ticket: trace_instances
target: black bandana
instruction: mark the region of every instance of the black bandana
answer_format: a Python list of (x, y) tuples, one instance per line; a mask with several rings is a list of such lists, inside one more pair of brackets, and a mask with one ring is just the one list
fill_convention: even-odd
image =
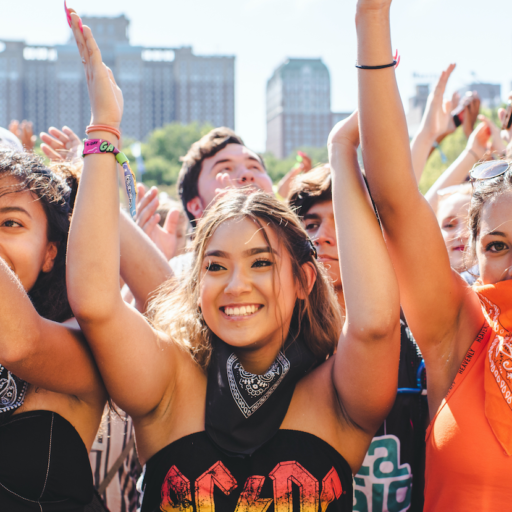
[(293, 395), (296, 383), (313, 368), (322, 362), (313, 355), (301, 337), (285, 344), (285, 349), (279, 353), (275, 361), (264, 375), (254, 375), (244, 370), (232, 348), (218, 338), (214, 338), (212, 355), (208, 371), (205, 428), (210, 439), (228, 455), (250, 455), (258, 448), (274, 436), (282, 423)]
[(28, 386), (27, 382), (20, 379), (14, 375), (0, 364), (0, 414), (8, 412), (18, 408), (23, 404)]

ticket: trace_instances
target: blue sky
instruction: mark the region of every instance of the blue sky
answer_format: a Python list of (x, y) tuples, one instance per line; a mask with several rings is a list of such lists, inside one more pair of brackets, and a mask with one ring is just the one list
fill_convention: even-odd
[[(130, 35), (133, 44), (167, 46), (192, 45), (196, 54), (236, 54), (236, 128), (248, 145), (259, 151), (265, 148), (265, 85), (274, 68), (287, 57), (322, 57), (331, 71), (332, 106), (335, 111), (353, 110), (357, 102), (357, 88), (355, 68), (356, 40), (354, 20), (356, 0), (194, 0), (168, 1), (146, 0), (69, 0), (68, 5), (84, 15), (117, 15), (124, 12), (131, 20)], [(406, 105), (414, 87), (413, 72), (431, 76), (436, 75), (452, 61), (458, 64), (447, 90), (451, 91), (470, 81), (474, 72), (479, 80), (501, 83), (503, 96), (508, 92), (512, 78), (512, 2), (508, 0), (394, 0), (392, 10), (393, 47), (398, 48), (402, 60), (397, 72), (402, 97)], [(0, 39), (25, 40), (29, 43), (50, 44), (67, 42), (69, 33), (61, 0), (20, 0), (7, 4), (4, 0), (0, 23)]]

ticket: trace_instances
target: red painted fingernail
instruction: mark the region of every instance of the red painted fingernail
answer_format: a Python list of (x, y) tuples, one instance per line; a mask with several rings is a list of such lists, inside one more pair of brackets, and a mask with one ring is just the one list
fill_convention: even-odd
[(70, 28), (71, 28), (71, 17), (69, 11), (69, 9), (67, 7), (66, 0), (64, 0), (64, 4), (66, 15), (67, 21)]
[(79, 26), (80, 30), (82, 33), (83, 35), (83, 26), (82, 21), (79, 17)]

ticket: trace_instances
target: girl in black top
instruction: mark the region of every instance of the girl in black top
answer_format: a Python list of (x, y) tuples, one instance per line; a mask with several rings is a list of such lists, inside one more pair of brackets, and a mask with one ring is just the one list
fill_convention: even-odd
[(0, 454), (0, 509), (11, 512), (81, 510), (92, 498), (92, 477), (87, 454), (96, 434), (107, 396), (97, 368), (78, 328), (69, 322), (73, 315), (67, 299), (65, 276), (66, 247), (70, 216), (76, 191), (76, 177), (70, 168), (53, 171), (44, 166), (38, 157), (22, 152), (0, 150)]
[[(373, 435), (392, 406), (397, 386), (400, 329), (398, 292), (394, 273), (357, 165), (358, 128), (354, 115), (332, 132), (329, 147), (334, 176), (334, 199), (337, 225), (344, 226), (340, 233), (340, 254), (348, 317), (338, 341), (341, 319), (332, 288), (316, 261), (312, 244), (296, 216), (272, 196), (256, 191), (230, 191), (218, 200), (198, 224), (195, 237), (195, 264), (184, 282), (166, 284), (151, 309), (153, 325), (123, 302), (119, 292), (118, 187), (115, 157), (108, 154), (87, 155), (70, 232), (68, 278), (71, 305), (86, 335), (111, 396), (134, 420), (139, 457), (146, 465), (142, 511), (175, 510), (276, 510), (352, 510), (352, 473), (357, 473)], [(123, 100), (110, 70), (102, 64), (100, 52), (88, 27), (80, 28), (80, 19), (72, 14), (72, 27), (86, 71), (94, 124), (120, 128)], [(118, 145), (118, 140), (107, 130), (88, 135)], [(214, 174), (223, 170), (221, 161), (212, 164)]]

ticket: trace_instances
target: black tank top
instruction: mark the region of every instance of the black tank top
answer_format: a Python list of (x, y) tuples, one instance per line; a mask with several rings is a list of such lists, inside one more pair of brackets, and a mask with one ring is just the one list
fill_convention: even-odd
[(42, 410), (24, 412), (7, 418), (0, 423), (0, 512), (81, 512), (93, 497), (93, 481), (87, 450), (79, 434), (71, 424), (57, 413)]
[(237, 511), (256, 512), (343, 512), (352, 510), (352, 472), (347, 462), (332, 446), (312, 434), (293, 430), (278, 430), (271, 440), (256, 450), (250, 457), (230, 457), (216, 447), (209, 439), (204, 431), (192, 434), (175, 441), (155, 454), (146, 464), (142, 488), (143, 492), (142, 512), (155, 512), (177, 510), (185, 512), (233, 512)]

